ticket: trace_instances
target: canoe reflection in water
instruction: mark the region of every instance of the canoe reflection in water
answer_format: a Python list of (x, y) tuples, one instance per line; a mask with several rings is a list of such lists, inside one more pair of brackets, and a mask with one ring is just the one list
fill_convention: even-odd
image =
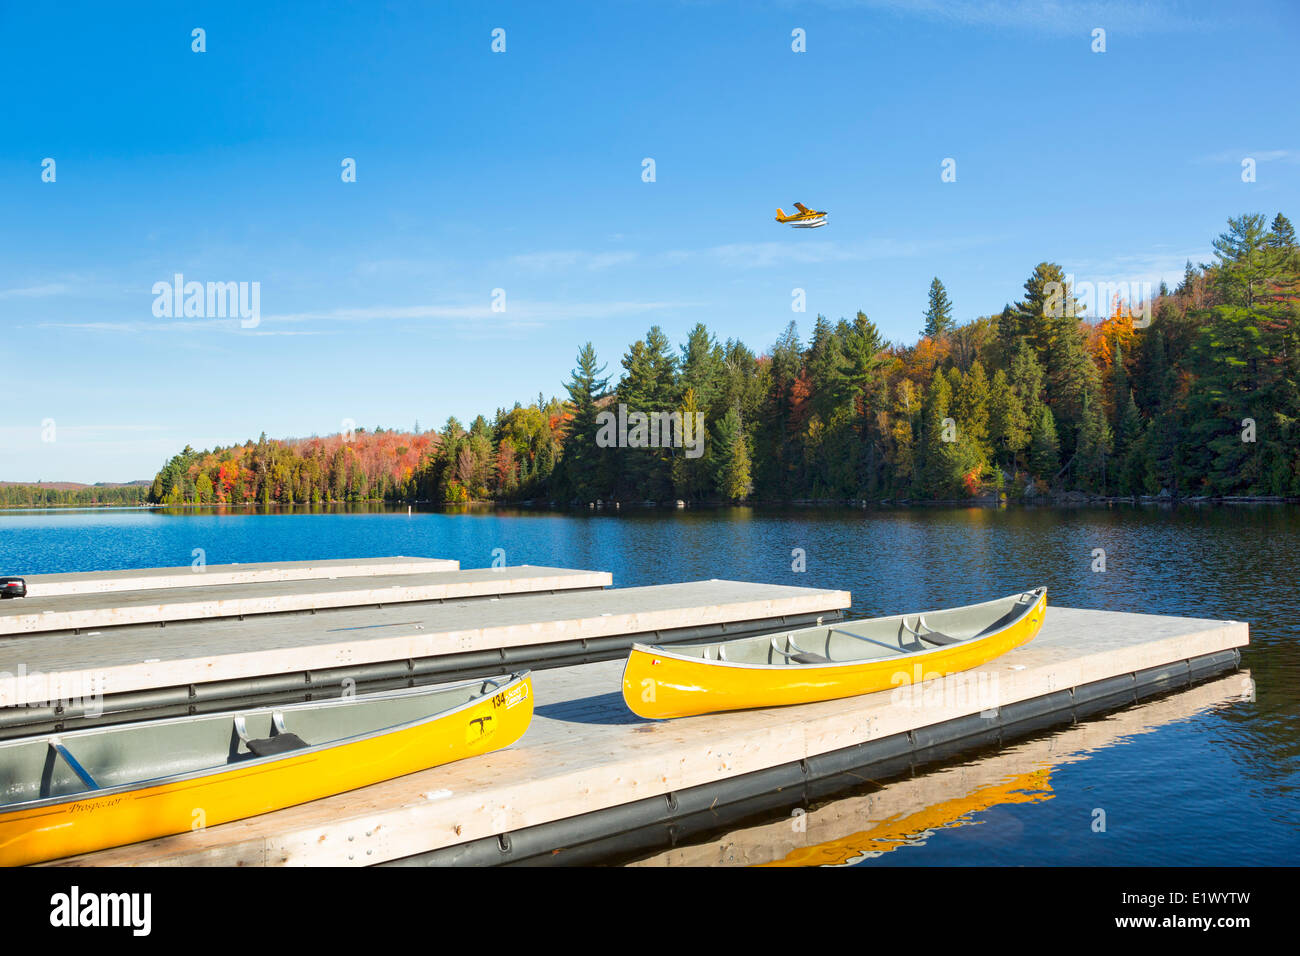
[(1127, 739), (1212, 709), (1230, 706), (1250, 693), (1250, 674), (1238, 671), (1163, 698), (1136, 705), (1010, 747), (1000, 753), (883, 784), (869, 793), (835, 798), (804, 813), (801, 809), (770, 823), (741, 828), (717, 838), (668, 850), (629, 865), (638, 866), (850, 866), (928, 842), (943, 830), (981, 823), (981, 814), (998, 806), (1041, 803), (1053, 799), (1052, 773), (1057, 767), (1086, 760), (1096, 750), (1125, 743)]

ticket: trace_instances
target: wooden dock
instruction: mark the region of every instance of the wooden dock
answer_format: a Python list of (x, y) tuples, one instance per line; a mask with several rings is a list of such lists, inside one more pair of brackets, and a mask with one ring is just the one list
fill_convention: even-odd
[(459, 569), (459, 564), (456, 560), (397, 556), (376, 558), (242, 564), (208, 565), (30, 575), (26, 577), (29, 598), (166, 588), (200, 587), (229, 584), (246, 584), (277, 581), (299, 581), (402, 574), (415, 574)]
[(613, 580), (610, 573), (527, 566), (509, 568), (420, 572), (229, 583), (216, 583), (201, 575), (199, 585), (186, 579), (186, 586), (71, 593), (0, 602), (0, 637), (43, 632), (68, 631), (262, 615), (311, 612), (342, 608), (380, 607), (403, 604), (609, 587)]
[[(654, 722), (635, 718), (621, 701), (621, 661), (608, 661), (535, 674), (536, 717), (522, 741), (502, 751), (243, 821), (61, 861), (73, 865), (361, 865), (387, 863), (581, 862), (580, 845), (655, 813), (670, 816), (689, 804), (708, 810), (710, 787), (733, 795), (775, 789), (781, 779), (807, 780), (887, 755), (903, 768), (947, 748), (1010, 741), (1054, 720), (1121, 707), (1236, 666), (1238, 648), (1249, 641), (1244, 623), (1050, 607), (1037, 639), (980, 668), (891, 692), (829, 702)], [(492, 606), (500, 616), (489, 626), (371, 639), (399, 644), (383, 653), (434, 652), (476, 642), (535, 640), (537, 602), (593, 602), (585, 617), (564, 620), (566, 630), (645, 628), (661, 608), (663, 589), (643, 588), (544, 598), (524, 597)], [(239, 627), (216, 621), (206, 633), (229, 655), (200, 659), (181, 641), (166, 666), (185, 672), (233, 657), (230, 669), (282, 662), (295, 652), (288, 644), (268, 650), (239, 637)], [(145, 646), (95, 645), (92, 656), (119, 681), (146, 679), (156, 672), (137, 661)], [(364, 653), (361, 641), (301, 633), (294, 638), (323, 656)], [(739, 602), (746, 587), (730, 582), (705, 582), (714, 600), (727, 588)], [(46, 661), (51, 666), (85, 666), (66, 650)], [(779, 589), (767, 588), (759, 601), (774, 610)], [(670, 614), (695, 620), (702, 611), (679, 606)], [(171, 628), (150, 631), (171, 641)]]

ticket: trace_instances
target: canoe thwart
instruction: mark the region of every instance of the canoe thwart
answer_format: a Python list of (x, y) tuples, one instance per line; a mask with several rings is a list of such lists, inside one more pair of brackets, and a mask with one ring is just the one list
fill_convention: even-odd
[(871, 643), (897, 653), (906, 653), (905, 648), (899, 647), (842, 629), (832, 627), (828, 629), (828, 633), (833, 633), (851, 637), (857, 640)]

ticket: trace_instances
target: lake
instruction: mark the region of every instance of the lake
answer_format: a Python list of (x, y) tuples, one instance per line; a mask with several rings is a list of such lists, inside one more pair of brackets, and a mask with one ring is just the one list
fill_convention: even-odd
[[(1159, 719), (1105, 736), (1104, 746), (1076, 746), (1077, 756), (1053, 767), (1047, 787), (1038, 777), (1025, 798), (973, 801), (955, 826), (917, 823), (918, 834), (857, 862), (869, 866), (923, 864), (1239, 865), (1294, 864), (1300, 859), (1300, 604), (1296, 571), (1300, 558), (1300, 507), (1245, 504), (988, 508), (634, 510), (569, 512), (517, 509), (406, 512), (381, 506), (269, 513), (119, 510), (0, 512), (0, 574), (29, 574), (191, 564), (199, 548), (208, 564), (404, 555), (455, 558), (466, 568), (490, 566), (497, 548), (507, 562), (609, 570), (617, 588), (713, 577), (851, 590), (854, 615), (879, 615), (980, 601), (1045, 584), (1055, 605), (1249, 621), (1252, 641), (1242, 657), (1255, 682), (1255, 699), (1230, 700), (1179, 714), (1176, 704)], [(996, 756), (985, 754), (932, 771), (933, 776), (983, 766)], [(1106, 810), (1107, 832), (1093, 832), (1097, 808)], [(844, 800), (845, 834), (853, 832), (852, 804)]]

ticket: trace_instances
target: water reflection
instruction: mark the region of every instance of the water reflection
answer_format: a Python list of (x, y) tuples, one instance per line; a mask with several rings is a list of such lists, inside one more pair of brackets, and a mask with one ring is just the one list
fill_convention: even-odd
[(996, 807), (1041, 803), (1053, 799), (1052, 777), (1062, 766), (1090, 759), (1096, 752), (1130, 743), (1136, 737), (1207, 711), (1232, 709), (1253, 691), (1249, 673), (1237, 672), (1171, 695), (1011, 746), (995, 754), (966, 761), (880, 786), (757, 826), (746, 827), (697, 845), (678, 847), (630, 865), (641, 866), (755, 865), (764, 866), (837, 866), (866, 864), (889, 853), (925, 846), (945, 831), (984, 824), (987, 812)]

